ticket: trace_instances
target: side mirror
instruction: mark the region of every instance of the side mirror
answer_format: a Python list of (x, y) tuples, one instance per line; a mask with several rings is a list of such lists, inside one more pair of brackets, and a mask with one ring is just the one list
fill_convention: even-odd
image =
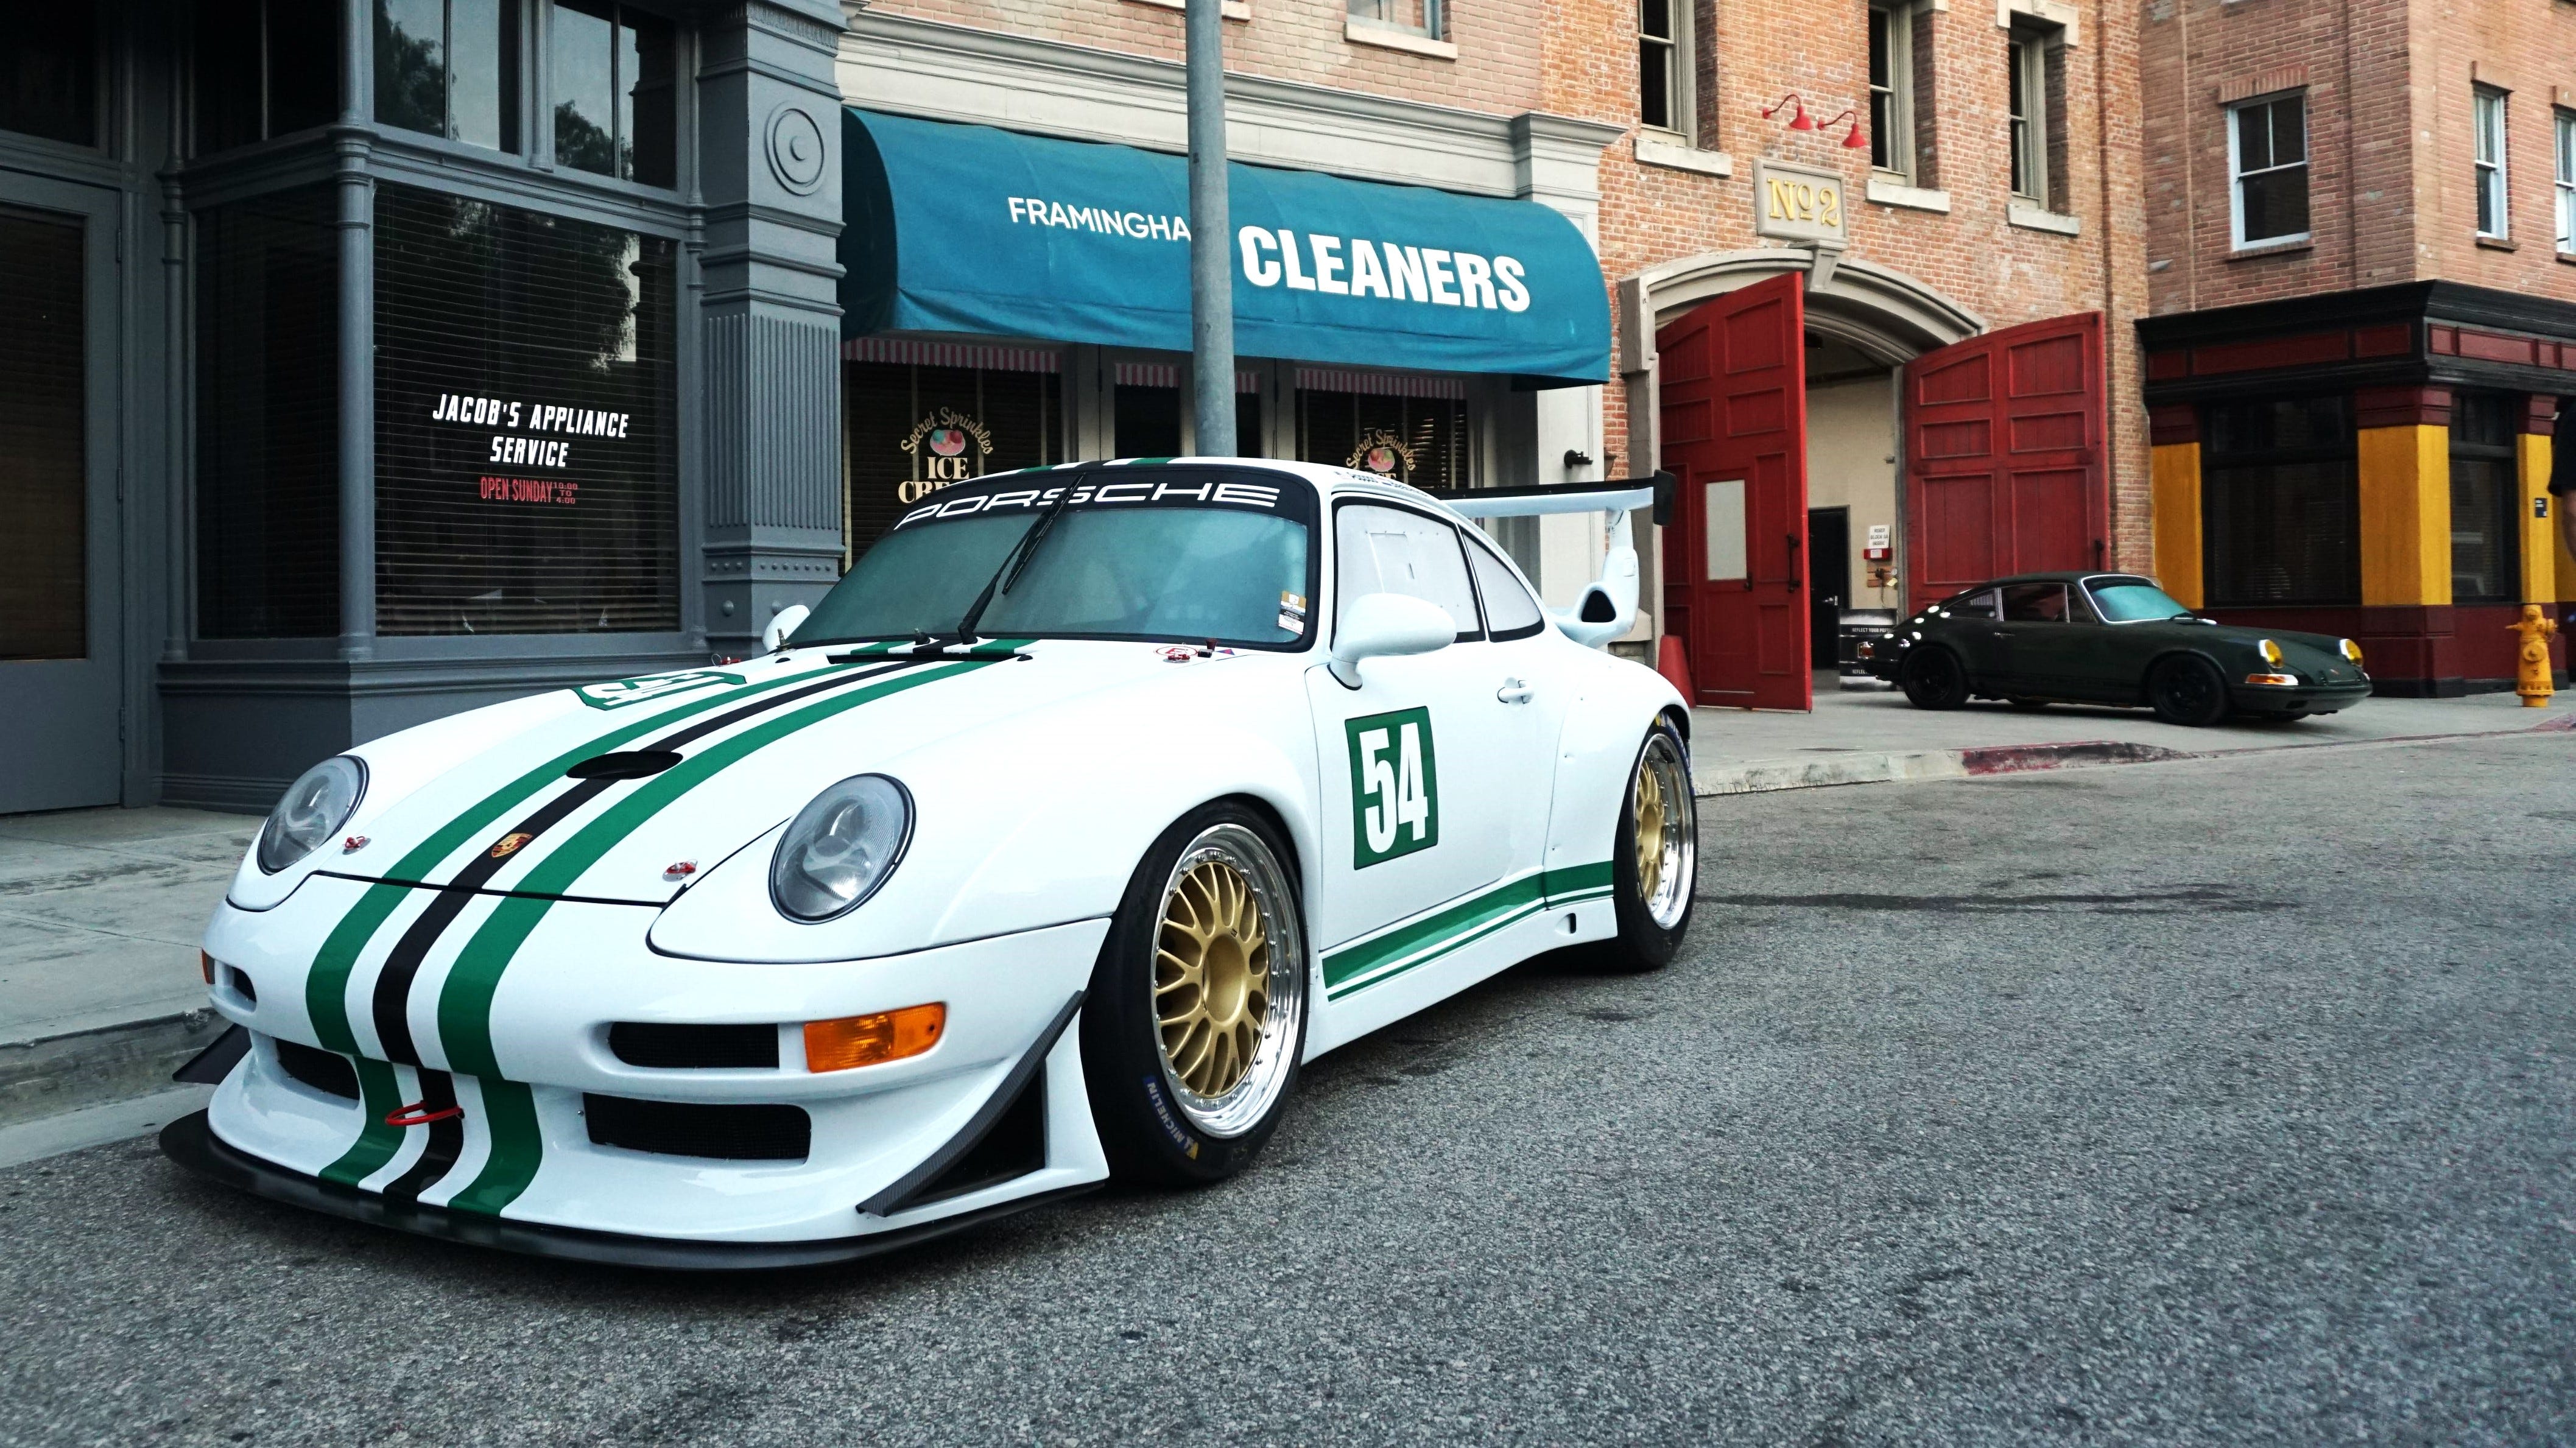
[(1355, 598), (1341, 614), (1328, 665), (1335, 677), (1347, 687), (1360, 687), (1359, 661), (1369, 657), (1409, 655), (1432, 652), (1455, 642), (1459, 625), (1444, 609), (1423, 599), (1393, 593), (1374, 593)]
[(775, 652), (786, 646), (786, 641), (810, 615), (811, 609), (803, 604), (793, 604), (776, 614), (763, 631), (762, 642), (764, 652)]

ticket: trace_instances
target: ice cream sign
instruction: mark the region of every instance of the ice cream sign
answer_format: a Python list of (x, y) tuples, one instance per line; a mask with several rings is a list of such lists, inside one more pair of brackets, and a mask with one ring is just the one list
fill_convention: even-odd
[(974, 417), (944, 406), (919, 421), (899, 445), (912, 460), (912, 477), (897, 486), (898, 500), (908, 505), (948, 484), (983, 476), (985, 460), (994, 449), (988, 428)]

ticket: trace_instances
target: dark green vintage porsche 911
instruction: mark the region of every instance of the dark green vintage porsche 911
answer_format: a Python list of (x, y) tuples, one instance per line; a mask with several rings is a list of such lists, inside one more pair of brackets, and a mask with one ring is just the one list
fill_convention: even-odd
[(2070, 572), (2019, 575), (1987, 582), (1940, 601), (1859, 647), (1860, 660), (1874, 676), (1897, 683), (1916, 707), (1950, 710), (1981, 696), (2032, 709), (2053, 702), (2146, 706), (2170, 723), (2209, 726), (2235, 712), (2290, 719), (2335, 713), (2370, 694), (2359, 645), (2349, 639), (2221, 625), (2196, 616), (2145, 576)]

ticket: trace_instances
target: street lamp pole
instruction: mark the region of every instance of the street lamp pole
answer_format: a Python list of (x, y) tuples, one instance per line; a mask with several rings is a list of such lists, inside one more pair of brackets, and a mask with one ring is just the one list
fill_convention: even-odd
[(1193, 397), (1198, 455), (1233, 456), (1236, 452), (1235, 372), (1221, 0), (1187, 0), (1185, 11), (1192, 323)]

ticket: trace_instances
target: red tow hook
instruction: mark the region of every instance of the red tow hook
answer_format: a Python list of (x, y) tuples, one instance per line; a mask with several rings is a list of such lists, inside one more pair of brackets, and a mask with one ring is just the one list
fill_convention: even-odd
[(462, 1106), (452, 1106), (434, 1111), (426, 1110), (426, 1100), (400, 1107), (383, 1118), (384, 1124), (390, 1127), (403, 1128), (426, 1125), (463, 1115)]

